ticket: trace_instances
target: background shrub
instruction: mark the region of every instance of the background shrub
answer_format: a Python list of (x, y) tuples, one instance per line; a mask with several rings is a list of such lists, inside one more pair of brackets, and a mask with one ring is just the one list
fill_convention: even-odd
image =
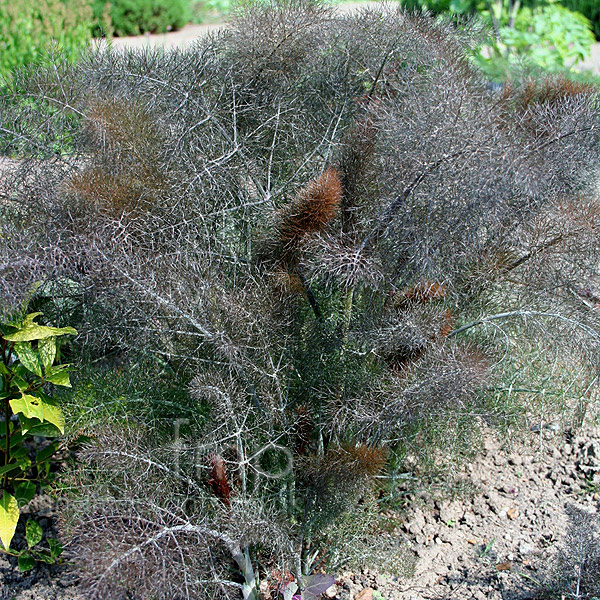
[[(110, 17), (112, 32), (118, 36), (138, 35), (144, 33), (162, 33), (184, 26), (191, 18), (189, 0), (111, 0), (108, 13)], [(94, 0), (94, 16), (99, 20), (106, 11), (106, 0)]]
[(409, 10), (414, 10), (425, 9), (436, 14), (447, 12), (455, 12), (457, 8), (461, 12), (474, 11), (477, 9), (477, 0), (473, 0), (466, 2), (456, 2), (452, 0), (402, 0), (402, 5)]
[(92, 7), (94, 20), (94, 24), (92, 30), (92, 35), (96, 38), (105, 36), (110, 38), (112, 36), (113, 32), (111, 16), (111, 8), (112, 4), (106, 0), (92, 0)]
[(501, 11), (493, 15), (489, 12), (482, 15), (490, 21), (498, 35), (498, 39), (494, 39), (488, 47), (490, 56), (486, 58), (482, 52), (476, 56), (486, 71), (493, 75), (494, 71), (509, 72), (512, 64), (525, 61), (530, 64), (554, 72), (567, 69), (584, 60), (589, 54), (594, 38), (589, 22), (583, 15), (572, 11), (559, 4), (543, 4), (533, 8), (526, 6), (515, 12)]
[(212, 20), (221, 20), (231, 11), (235, 3), (234, 0), (192, 0), (191, 5), (192, 20), (196, 23), (209, 22)]
[(588, 18), (592, 24), (596, 38), (596, 39), (600, 40), (600, 3), (596, 0), (562, 0), (562, 4), (571, 10), (579, 12)]
[(524, 64), (556, 72), (571, 73), (570, 69), (588, 57), (594, 38), (591, 20), (600, 15), (600, 6), (593, 2), (593, 8), (583, 6), (585, 1), (557, 2), (550, 0), (528, 0), (508, 3), (501, 0), (486, 2), (479, 0), (402, 0), (403, 6), (410, 10), (427, 9), (435, 14), (458, 15), (479, 15), (493, 35), (481, 43), (475, 54), (475, 59), (491, 79), (500, 80), (509, 78), (515, 64), (521, 68)]
[(54, 42), (58, 52), (62, 54), (69, 60), (75, 60), (81, 49), (89, 43), (93, 21), (93, 13), (88, 0), (40, 0), (32, 3), (25, 0), (0, 0), (0, 78), (8, 76), (13, 68), (40, 61)]

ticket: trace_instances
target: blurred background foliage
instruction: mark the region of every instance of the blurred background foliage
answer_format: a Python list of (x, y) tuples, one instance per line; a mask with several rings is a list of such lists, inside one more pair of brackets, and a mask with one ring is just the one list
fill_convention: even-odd
[(490, 38), (475, 52), (475, 59), (487, 75), (494, 80), (505, 79), (515, 67), (538, 68), (553, 71), (570, 70), (589, 57), (591, 46), (600, 34), (600, 5), (593, 0), (474, 0), (401, 0), (408, 10), (426, 10), (441, 16), (450, 16), (458, 21), (466, 16), (481, 18), (491, 32)]
[(94, 19), (96, 26), (93, 32), (97, 35), (108, 34), (118, 36), (129, 36), (150, 33), (162, 33), (181, 28), (191, 20), (193, 3), (188, 0), (114, 0), (110, 2), (103, 0), (93, 0), (93, 7)]
[(91, 25), (93, 21), (93, 12), (89, 0), (41, 0), (33, 4), (27, 0), (1, 0), (0, 5), (0, 77), (4, 77), (14, 69), (40, 60), (50, 51), (59, 49), (67, 59), (74, 60), (82, 48), (88, 44), (91, 38)]

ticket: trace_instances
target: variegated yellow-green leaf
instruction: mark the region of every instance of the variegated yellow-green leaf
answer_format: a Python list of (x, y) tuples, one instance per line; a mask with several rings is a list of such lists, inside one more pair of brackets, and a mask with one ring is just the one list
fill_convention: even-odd
[(56, 340), (53, 336), (52, 338), (48, 338), (39, 340), (38, 345), (38, 352), (43, 365), (44, 369), (49, 369), (53, 365), (56, 355)]
[(71, 387), (69, 376), (67, 369), (69, 365), (60, 365), (55, 367), (48, 369), (45, 377), (46, 381), (53, 383), (53, 384), (65, 387)]
[(29, 314), (24, 317), (23, 324), (25, 326), (32, 324), (37, 317), (42, 315), (44, 313), (40, 312), (35, 312)]
[(42, 375), (42, 363), (40, 357), (37, 352), (33, 350), (30, 342), (16, 342), (14, 345), (14, 349), (22, 365), (31, 372), (41, 377)]
[(64, 417), (61, 410), (52, 399), (41, 392), (38, 396), (22, 393), (20, 398), (14, 399), (10, 401), (10, 406), (15, 414), (22, 414), (28, 418), (35, 418), (42, 422), (48, 422), (54, 425), (59, 429), (61, 433), (64, 433)]
[(0, 540), (5, 549), (8, 550), (16, 529), (20, 514), (18, 504), (16, 499), (5, 491), (3, 491), (2, 497), (0, 500)]
[(37, 340), (42, 340), (69, 334), (76, 335), (77, 331), (71, 327), (58, 328), (40, 325), (34, 322), (34, 319), (42, 313), (31, 313), (25, 317), (23, 324), (16, 332), (3, 336), (5, 340), (13, 342), (23, 342)]
[(33, 323), (33, 324), (18, 331), (12, 334), (3, 336), (5, 340), (14, 342), (40, 340), (69, 334), (76, 335), (77, 331), (71, 327), (58, 328), (54, 327), (43, 326)]

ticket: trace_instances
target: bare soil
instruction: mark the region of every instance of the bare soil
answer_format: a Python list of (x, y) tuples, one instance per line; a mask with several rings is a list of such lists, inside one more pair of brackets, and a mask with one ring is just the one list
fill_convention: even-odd
[(484, 452), (462, 473), (463, 480), (476, 491), (472, 497), (424, 504), (416, 501), (394, 533), (408, 544), (417, 559), (414, 578), (403, 581), (387, 578), (378, 573), (342, 574), (338, 583), (338, 599), (370, 600), (373, 596), (390, 600), (426, 600), (441, 599), (464, 600), (533, 600), (540, 597), (543, 590), (559, 591), (560, 583), (551, 572), (568, 525), (565, 509), (570, 504), (596, 514), (600, 508), (600, 437), (598, 429), (576, 435), (555, 433), (549, 428), (531, 435), (531, 445), (509, 448), (491, 435), (485, 442)]
[[(473, 493), (452, 500), (432, 501), (429, 496), (417, 493), (408, 498), (410, 508), (403, 514), (389, 514), (398, 526), (389, 534), (402, 541), (416, 561), (415, 575), (407, 580), (368, 570), (339, 573), (335, 586), (329, 589), (326, 597), (341, 600), (537, 600), (544, 589), (559, 588), (549, 567), (553, 563), (568, 525), (565, 507), (574, 505), (596, 514), (600, 509), (600, 430), (595, 428), (578, 434), (554, 432), (552, 428), (544, 428), (539, 432), (532, 432), (528, 445), (508, 446), (490, 434), (485, 441), (483, 453), (459, 475)], [(38, 565), (29, 573), (19, 574), (15, 558), (0, 555), (0, 600), (79, 600), (77, 572), (68, 564), (55, 566)], [(48, 534), (52, 536), (56, 515), (55, 508), (47, 497), (35, 498), (25, 510), (38, 519)]]

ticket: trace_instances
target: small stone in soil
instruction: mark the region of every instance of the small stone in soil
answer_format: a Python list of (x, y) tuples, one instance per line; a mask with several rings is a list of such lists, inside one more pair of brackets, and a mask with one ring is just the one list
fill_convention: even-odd
[(354, 600), (373, 600), (373, 589), (371, 588), (365, 588), (357, 594), (355, 595)]

